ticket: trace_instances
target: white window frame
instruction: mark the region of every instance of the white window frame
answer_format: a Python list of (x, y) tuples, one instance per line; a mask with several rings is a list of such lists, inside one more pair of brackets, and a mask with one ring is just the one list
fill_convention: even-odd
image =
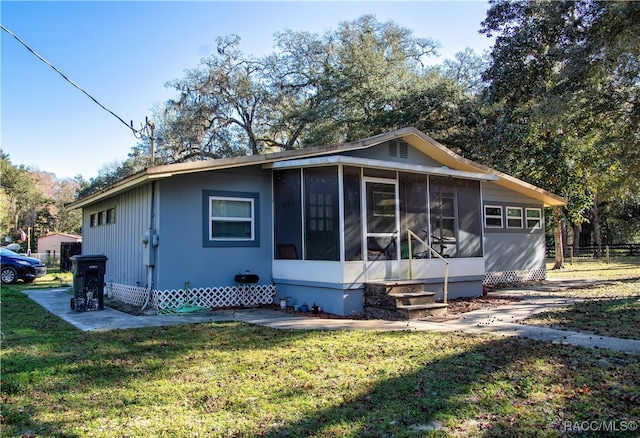
[[(523, 208), (521, 207), (508, 206), (505, 208), (506, 224), (506, 228), (511, 229), (522, 229), (524, 224), (523, 212)], [(510, 216), (509, 213), (510, 210), (517, 210), (520, 212), (519, 216)], [(514, 226), (510, 225), (510, 220), (519, 220), (520, 223), (519, 226)]]
[[(542, 228), (542, 223), (543, 217), (541, 208), (526, 208), (525, 211), (525, 216), (526, 228), (529, 229), (538, 229)], [(529, 216), (529, 212), (534, 212), (534, 211), (538, 213), (538, 217), (531, 217)], [(529, 222), (530, 220), (534, 221), (534, 220), (538, 222), (534, 225), (529, 227)]]
[[(503, 210), (502, 206), (494, 205), (484, 205), (484, 222), (485, 228), (503, 228), (504, 224)], [(501, 215), (488, 215), (486, 210), (490, 208), (499, 209)], [(500, 219), (500, 225), (490, 225), (487, 223), (487, 219)]]
[[(255, 228), (255, 203), (253, 198), (240, 197), (218, 196), (213, 195), (209, 197), (209, 240), (219, 242), (254, 242), (256, 237)], [(214, 221), (219, 222), (249, 222), (251, 233), (250, 237), (241, 238), (237, 237), (213, 237), (212, 226), (211, 226)], [(232, 217), (226, 216), (222, 217), (218, 216), (213, 216), (212, 205), (213, 201), (222, 201), (245, 202), (250, 203), (250, 217)]]

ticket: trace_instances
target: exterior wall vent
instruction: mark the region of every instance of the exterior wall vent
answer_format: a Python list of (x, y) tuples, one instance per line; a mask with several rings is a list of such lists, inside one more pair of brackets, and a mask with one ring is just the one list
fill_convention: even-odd
[(389, 153), (389, 157), (393, 157), (407, 159), (408, 157), (408, 144), (401, 140), (390, 140), (388, 143)]
[(398, 144), (397, 140), (391, 140), (388, 142), (389, 148), (389, 156), (392, 157), (397, 157), (398, 155)]
[(399, 141), (399, 158), (402, 158), (407, 159), (408, 157), (408, 145), (407, 143), (403, 141)]

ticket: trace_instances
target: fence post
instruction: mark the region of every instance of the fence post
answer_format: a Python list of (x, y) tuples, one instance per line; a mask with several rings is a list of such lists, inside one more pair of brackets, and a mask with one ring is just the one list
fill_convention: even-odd
[(610, 264), (610, 249), (608, 245), (605, 248), (605, 260), (606, 264)]
[(573, 265), (574, 249), (572, 245), (570, 248), (569, 246), (569, 261), (570, 265)]

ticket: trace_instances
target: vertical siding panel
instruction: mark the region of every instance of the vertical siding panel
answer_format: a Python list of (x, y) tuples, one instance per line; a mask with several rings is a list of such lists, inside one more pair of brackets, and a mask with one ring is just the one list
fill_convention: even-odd
[[(83, 208), (83, 254), (103, 254), (108, 257), (105, 281), (129, 285), (146, 286), (146, 268), (143, 264), (141, 237), (147, 229), (149, 221), (149, 207), (150, 185), (148, 184), (87, 207)], [(115, 223), (90, 227), (90, 215), (109, 208), (115, 208)]]

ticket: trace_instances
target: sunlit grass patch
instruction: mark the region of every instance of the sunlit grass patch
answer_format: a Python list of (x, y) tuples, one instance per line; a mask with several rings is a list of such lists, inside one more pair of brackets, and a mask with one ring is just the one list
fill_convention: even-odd
[[(82, 333), (31, 301), (21, 291), (25, 286), (2, 287), (2, 331), (7, 335), (2, 344), (2, 436), (72, 436), (95, 437), (128, 436), (214, 437), (297, 436), (331, 437), (518, 436), (568, 436), (561, 427), (565, 421), (637, 420), (640, 416), (640, 358), (617, 353), (559, 345), (525, 339), (463, 333), (275, 330), (236, 322), (200, 324)], [(627, 311), (626, 304), (610, 311)]]
[(640, 259), (636, 258), (615, 259), (609, 265), (602, 261), (584, 262), (567, 265), (565, 269), (548, 272), (548, 278), (556, 279), (586, 280), (580, 287), (563, 289), (561, 295), (582, 300), (571, 306), (555, 309), (534, 315), (521, 322), (526, 324), (547, 326), (563, 329), (590, 333), (598, 335), (640, 340)]

